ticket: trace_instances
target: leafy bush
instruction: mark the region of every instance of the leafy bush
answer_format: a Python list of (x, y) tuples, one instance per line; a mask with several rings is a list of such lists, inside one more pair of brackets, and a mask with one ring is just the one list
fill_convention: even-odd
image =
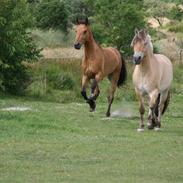
[(70, 75), (66, 73), (61, 73), (61, 74), (57, 76), (56, 80), (54, 82), (54, 87), (55, 89), (66, 90), (71, 90), (73, 89), (75, 84), (74, 81)]
[(168, 16), (170, 19), (177, 20), (181, 21), (183, 18), (183, 11), (178, 5), (174, 7), (169, 11)]
[(0, 48), (0, 89), (7, 92), (15, 94), (20, 94), (27, 84), (29, 80), (29, 76), (23, 64), (22, 66), (22, 61), (27, 60), (27, 61), (33, 59), (37, 58), (39, 52), (36, 48), (31, 36), (26, 30), (31, 27), (33, 22), (32, 17), (29, 11), (29, 8), (25, 0), (19, 0), (15, 1), (7, 0), (1, 0), (0, 13), (0, 43), (1, 41)]
[(32, 74), (32, 81), (29, 85), (26, 90), (26, 94), (29, 96), (52, 101), (60, 102), (79, 101), (81, 100), (80, 91), (81, 72), (80, 67), (80, 60), (74, 59), (69, 59), (67, 60), (60, 60), (62, 61), (54, 60), (44, 60), (37, 63), (30, 64), (26, 64)]

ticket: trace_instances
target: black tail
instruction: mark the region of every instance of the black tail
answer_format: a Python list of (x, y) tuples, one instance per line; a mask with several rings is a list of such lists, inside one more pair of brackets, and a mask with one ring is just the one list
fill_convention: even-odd
[[(163, 115), (167, 108), (169, 104), (170, 98), (170, 91), (168, 91), (167, 99), (166, 100), (164, 104), (164, 109), (163, 107), (162, 115)], [(156, 99), (155, 111), (155, 115), (158, 116), (158, 107), (160, 100), (160, 95), (159, 93), (157, 100)]]
[(127, 78), (127, 73), (125, 61), (121, 55), (122, 63), (122, 65), (119, 79), (117, 85), (118, 87), (122, 85), (123, 83), (124, 85), (124, 83)]

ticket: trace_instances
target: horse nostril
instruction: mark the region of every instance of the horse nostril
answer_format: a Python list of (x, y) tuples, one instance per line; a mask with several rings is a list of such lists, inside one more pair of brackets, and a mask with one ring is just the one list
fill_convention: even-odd
[(79, 43), (75, 43), (74, 45), (75, 49), (80, 49), (81, 48), (81, 44)]
[(138, 60), (141, 60), (141, 56), (140, 57), (139, 55)]

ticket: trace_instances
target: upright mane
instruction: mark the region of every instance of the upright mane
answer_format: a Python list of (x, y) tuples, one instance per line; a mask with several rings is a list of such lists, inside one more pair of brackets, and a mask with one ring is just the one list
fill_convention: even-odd
[(146, 38), (149, 45), (153, 53), (153, 46), (151, 37), (148, 33), (147, 36), (147, 38)]
[(134, 44), (139, 41), (143, 41), (142, 40), (146, 42), (149, 46), (152, 52), (153, 52), (153, 46), (151, 37), (146, 31), (142, 29), (143, 30), (138, 31), (138, 30), (135, 31), (135, 35), (131, 43), (131, 47), (133, 47)]

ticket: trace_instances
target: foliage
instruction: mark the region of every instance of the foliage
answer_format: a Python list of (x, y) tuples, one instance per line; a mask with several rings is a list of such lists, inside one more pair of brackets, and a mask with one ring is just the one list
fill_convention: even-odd
[(37, 22), (36, 20), (37, 27), (44, 29), (54, 28), (55, 29), (59, 29), (65, 32), (67, 32), (68, 20), (69, 13), (66, 7), (66, 5), (65, 1), (57, 0), (43, 0), (45, 1), (40, 1), (40, 3), (38, 3), (37, 8), (35, 14), (36, 18)]
[(166, 2), (159, 0), (144, 0), (144, 6), (148, 15), (154, 18), (158, 21), (158, 22), (161, 27), (163, 23), (163, 19), (162, 18), (167, 16), (171, 8), (169, 6)]
[(90, 2), (90, 4), (88, 3), (92, 0), (64, 0), (64, 1), (66, 5), (66, 7), (69, 12), (69, 25), (72, 26), (72, 24), (76, 23), (76, 18), (79, 17), (77, 18), (88, 16), (92, 16), (94, 14), (93, 7), (92, 8), (93, 3), (91, 4)]
[(31, 64), (26, 64), (29, 69), (31, 73), (31, 82), (29, 85), (26, 90), (26, 94), (27, 96), (36, 97), (41, 99), (59, 102), (67, 102), (80, 101), (81, 98), (80, 93), (80, 83), (81, 77), (80, 64), (80, 60), (65, 59), (65, 60), (58, 61), (54, 60), (43, 60), (43, 61)]
[(169, 11), (168, 16), (169, 18), (175, 20), (179, 20), (179, 21), (183, 20), (183, 11), (178, 5), (174, 7)]
[(95, 16), (93, 17), (94, 25), (94, 32), (97, 31), (94, 34), (97, 40), (98, 40), (105, 44), (115, 46), (123, 52), (125, 52), (126, 55), (130, 53), (130, 43), (134, 35), (134, 31), (135, 27), (139, 27), (140, 28), (145, 26), (143, 10), (143, 2), (141, 1), (130, 0), (126, 1), (117, 0), (110, 2), (112, 1), (106, 0), (98, 0), (94, 2), (95, 10)]
[(7, 0), (1, 0), (0, 13), (0, 43), (1, 41), (0, 48), (0, 84), (1, 90), (12, 93), (20, 93), (27, 84), (28, 78), (28, 74), (25, 68), (22, 64), (22, 60), (28, 60), (37, 58), (39, 50), (37, 50), (30, 34), (30, 33), (26, 30), (32, 26), (32, 18), (27, 4), (25, 0), (19, 0), (15, 1)]

